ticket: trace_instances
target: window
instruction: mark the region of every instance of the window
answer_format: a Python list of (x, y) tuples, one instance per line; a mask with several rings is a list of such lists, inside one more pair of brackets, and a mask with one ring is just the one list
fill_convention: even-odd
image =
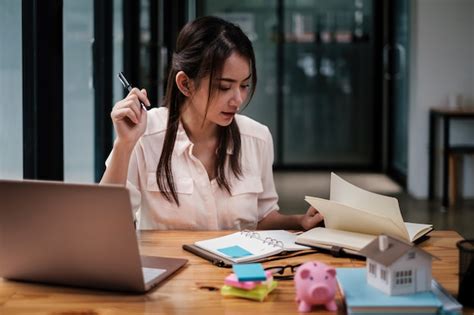
[(414, 259), (416, 257), (416, 253), (413, 251), (414, 252), (409, 252), (407, 257), (410, 261), (410, 259)]
[(395, 274), (395, 285), (400, 286), (411, 285), (412, 283), (412, 270), (406, 270), (402, 271), (397, 271)]
[(376, 274), (376, 265), (373, 263), (369, 263), (369, 273), (375, 276)]
[(380, 276), (383, 281), (384, 279), (384, 282), (387, 282), (387, 273), (385, 269), (381, 269), (380, 272)]
[(122, 9), (122, 0), (114, 0), (113, 5), (114, 12), (113, 19), (114, 22), (113, 27), (113, 41), (114, 39), (113, 46), (113, 79), (113, 99), (114, 103), (124, 98), (125, 91), (119, 80), (116, 79), (115, 75), (122, 71), (123, 71), (123, 39), (124, 35), (123, 32)]
[(65, 0), (63, 6), (63, 35), (64, 57), (64, 181), (87, 182), (94, 182), (94, 96), (92, 82), (92, 51), (91, 44), (93, 37), (93, 0), (83, 1)]
[(0, 157), (0, 178), (19, 179), (23, 177), (23, 116), (22, 105), (23, 101), (22, 94), (22, 1), (0, 1), (0, 46), (0, 95), (2, 95), (2, 100), (0, 103), (0, 142), (2, 146)]

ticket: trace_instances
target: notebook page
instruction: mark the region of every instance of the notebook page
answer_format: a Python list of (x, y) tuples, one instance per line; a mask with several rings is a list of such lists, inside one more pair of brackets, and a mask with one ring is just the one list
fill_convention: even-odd
[(408, 239), (408, 233), (403, 223), (403, 219), (399, 207), (398, 200), (395, 198), (373, 193), (360, 188), (344, 180), (336, 174), (331, 173), (330, 196), (330, 200), (344, 204), (357, 209), (363, 209), (372, 213), (389, 218), (404, 232), (404, 239)]
[(385, 234), (409, 241), (406, 230), (402, 229), (390, 219), (382, 216), (376, 213), (372, 213), (362, 209), (356, 209), (343, 204), (325, 199), (306, 196), (305, 200), (324, 215), (325, 227), (333, 229), (376, 235), (381, 234)]
[(417, 239), (425, 234), (429, 231), (434, 227), (430, 224), (425, 224), (413, 223), (405, 222), (405, 225), (407, 229), (410, 239), (411, 243)]
[[(195, 245), (199, 247), (222, 257), (224, 257), (235, 262), (239, 262), (250, 261), (275, 254), (276, 254), (282, 251), (281, 247), (278, 247), (265, 243), (261, 240), (249, 236), (241, 232), (237, 232), (224, 236), (195, 242)], [(223, 253), (222, 250), (234, 246), (238, 246), (248, 252), (251, 254), (239, 258), (231, 257)]]

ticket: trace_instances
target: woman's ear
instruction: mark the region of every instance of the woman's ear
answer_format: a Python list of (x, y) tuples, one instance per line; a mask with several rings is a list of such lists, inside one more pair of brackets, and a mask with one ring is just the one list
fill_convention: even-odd
[(182, 94), (188, 97), (191, 96), (191, 85), (192, 87), (189, 77), (183, 71), (179, 71), (176, 75), (175, 81), (179, 90), (180, 90)]

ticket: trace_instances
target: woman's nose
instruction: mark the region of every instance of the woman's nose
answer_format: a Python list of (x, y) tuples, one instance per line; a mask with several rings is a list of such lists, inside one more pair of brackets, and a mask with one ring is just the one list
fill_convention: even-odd
[(242, 92), (241, 93), (240, 89), (236, 89), (231, 100), (230, 104), (236, 107), (240, 107), (243, 101)]

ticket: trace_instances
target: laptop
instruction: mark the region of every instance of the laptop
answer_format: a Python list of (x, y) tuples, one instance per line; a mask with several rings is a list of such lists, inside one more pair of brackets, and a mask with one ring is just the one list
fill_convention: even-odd
[(157, 257), (140, 257), (128, 189), (122, 186), (87, 184), (72, 184), (59, 182), (24, 180), (20, 181), (0, 180), (0, 277), (11, 280), (17, 280), (91, 288), (142, 293), (148, 291), (170, 276), (186, 263), (187, 259)]

